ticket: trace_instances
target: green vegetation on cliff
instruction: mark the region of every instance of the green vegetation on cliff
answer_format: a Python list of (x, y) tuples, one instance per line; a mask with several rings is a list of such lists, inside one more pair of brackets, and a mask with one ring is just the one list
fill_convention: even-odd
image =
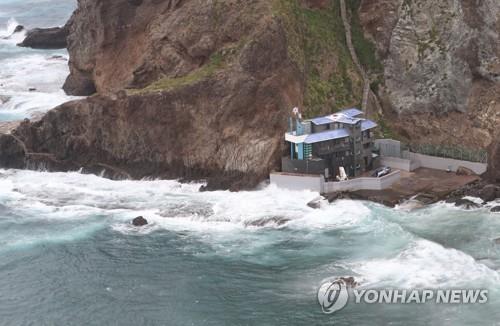
[(360, 105), (362, 94), (362, 81), (351, 59), (346, 45), (344, 28), (340, 16), (340, 7), (337, 1), (332, 1), (328, 8), (322, 9), (309, 9), (300, 5), (298, 0), (274, 0), (273, 7), (275, 15), (279, 17), (287, 34), (290, 57), (297, 65), (303, 75), (305, 85), (304, 96), (304, 115), (309, 117), (337, 110), (349, 106)]
[(184, 76), (174, 78), (166, 77), (162, 78), (142, 89), (136, 89), (128, 91), (132, 94), (152, 92), (159, 91), (171, 90), (190, 85), (207, 78), (213, 75), (216, 71), (224, 66), (224, 57), (221, 53), (217, 53), (212, 55), (207, 63), (199, 68)]
[(374, 44), (369, 40), (365, 38), (359, 17), (358, 12), (361, 2), (361, 0), (350, 0), (346, 2), (348, 10), (351, 12), (350, 18), (352, 39), (355, 50), (360, 62), (366, 70), (368, 72), (374, 74), (380, 74), (383, 70), (383, 66), (376, 56), (376, 49)]

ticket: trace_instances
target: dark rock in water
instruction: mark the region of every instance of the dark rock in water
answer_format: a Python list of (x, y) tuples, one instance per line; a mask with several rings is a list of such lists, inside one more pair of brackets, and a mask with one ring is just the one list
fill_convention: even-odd
[(483, 201), (489, 202), (495, 200), (500, 195), (500, 191), (498, 187), (490, 184), (491, 185), (487, 185), (480, 191), (479, 196)]
[(439, 201), (439, 199), (436, 195), (432, 194), (424, 193), (419, 193), (421, 194), (417, 194), (413, 199), (418, 201), (424, 204), (425, 205), (430, 205)]
[(491, 208), (490, 212), (495, 212), (500, 213), (500, 206), (496, 206), (492, 208)]
[(342, 280), (348, 289), (349, 288), (354, 288), (358, 286), (359, 284), (355, 279), (355, 278), (351, 276), (352, 277), (340, 277), (339, 280)]
[(37, 90), (37, 89), (33, 87), (28, 89), (30, 92), (33, 92)]
[[(336, 201), (336, 200), (347, 199), (359, 199), (351, 193), (347, 192), (334, 192), (336, 193), (331, 193), (327, 195), (327, 199), (330, 203)], [(355, 197), (357, 198), (354, 198)]]
[(245, 226), (252, 226), (261, 227), (265, 226), (269, 224), (275, 224), (279, 226), (283, 225), (290, 221), (290, 219), (282, 217), (271, 217), (269, 218), (264, 218), (249, 222), (245, 223)]
[(14, 30), (13, 33), (13, 34), (21, 32), (25, 30), (24, 26), (22, 25), (17, 25)]
[(455, 206), (459, 207), (459, 206), (463, 207), (467, 209), (479, 208), (481, 206), (467, 199), (460, 199), (455, 202)]
[(69, 33), (69, 30), (67, 26), (62, 27), (44, 28), (36, 28), (28, 31), (26, 37), (18, 46), (31, 48), (38, 49), (63, 49), (67, 47), (67, 43), (66, 39)]
[(148, 222), (144, 217), (140, 216), (133, 219), (132, 223), (134, 226), (138, 226), (138, 227), (147, 225), (148, 223)]
[(307, 203), (307, 206), (314, 209), (318, 209), (321, 208), (322, 202), (327, 200), (323, 197), (321, 196), (319, 197), (314, 199)]
[(53, 60), (58, 60), (65, 61), (67, 60), (63, 57), (65, 56), (59, 55), (54, 55), (52, 56), (48, 59)]

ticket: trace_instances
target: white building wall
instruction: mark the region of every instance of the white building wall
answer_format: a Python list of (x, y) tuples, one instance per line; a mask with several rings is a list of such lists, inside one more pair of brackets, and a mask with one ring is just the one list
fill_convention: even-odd
[(380, 159), (380, 165), (390, 167), (394, 169), (398, 169), (404, 171), (408, 171), (406, 172), (412, 171), (417, 168), (417, 164), (413, 164), (413, 166), (410, 160), (394, 157), (386, 157), (382, 156)]
[(325, 182), (324, 188), (324, 192), (326, 193), (342, 191), (371, 190), (381, 190), (385, 189), (390, 188), (393, 184), (401, 179), (401, 171), (395, 171), (381, 178), (363, 177), (341, 182)]
[(270, 173), (270, 183), (275, 185), (281, 188), (292, 190), (297, 190), (299, 191), (308, 190), (320, 193), (323, 193), (324, 177), (320, 175), (306, 175), (286, 173), (280, 173)]
[(326, 182), (322, 176), (312, 176), (296, 174), (282, 173), (271, 173), (270, 178), (271, 183), (281, 188), (300, 191), (307, 190), (314, 191), (320, 193), (328, 193), (340, 191), (373, 190), (381, 190), (389, 188), (396, 182), (400, 180), (401, 176), (400, 171), (395, 171), (388, 175), (380, 178), (358, 178), (341, 182)]
[(479, 175), (484, 174), (487, 170), (487, 164), (481, 163), (444, 158), (437, 157), (414, 153), (410, 152), (409, 157), (411, 161), (416, 163), (421, 167), (447, 171), (449, 167), (455, 173), (460, 166), (470, 169), (475, 173)]

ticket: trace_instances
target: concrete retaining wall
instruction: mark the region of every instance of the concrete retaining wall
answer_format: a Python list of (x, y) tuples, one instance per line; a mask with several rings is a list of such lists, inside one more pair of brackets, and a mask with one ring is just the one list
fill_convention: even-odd
[(281, 188), (292, 190), (308, 190), (320, 193), (323, 193), (323, 187), (325, 180), (322, 175), (307, 175), (284, 173), (270, 173), (270, 180), (271, 184), (274, 184)]
[(400, 180), (401, 176), (401, 171), (395, 171), (383, 177), (379, 178), (358, 178), (346, 181), (340, 182), (326, 182), (323, 189), (324, 193), (328, 193), (340, 191), (372, 190), (381, 190), (386, 189), (390, 187), (396, 182)]
[(341, 182), (325, 182), (324, 176), (318, 176), (283, 173), (271, 173), (270, 178), (271, 184), (274, 184), (281, 188), (292, 190), (308, 190), (320, 193), (327, 193), (341, 191), (372, 190), (381, 190), (386, 189), (392, 186), (392, 184), (400, 180), (401, 176), (400, 171), (395, 171), (388, 175), (381, 178), (358, 178)]
[(379, 149), (380, 151), (380, 155), (386, 157), (401, 157), (401, 142), (399, 141), (394, 140), (390, 139), (376, 139), (374, 143), (375, 143), (375, 148)]
[(398, 169), (404, 171), (408, 171), (406, 172), (412, 171), (417, 168), (415, 163), (413, 166), (411, 160), (394, 157), (381, 157), (380, 160), (380, 165), (382, 166), (386, 166), (390, 167), (394, 169)]
[(411, 161), (416, 163), (420, 167), (442, 170), (446, 171), (449, 167), (455, 173), (460, 166), (470, 169), (479, 175), (485, 173), (487, 169), (487, 164), (481, 163), (444, 158), (437, 157), (420, 154), (409, 152), (408, 156)]

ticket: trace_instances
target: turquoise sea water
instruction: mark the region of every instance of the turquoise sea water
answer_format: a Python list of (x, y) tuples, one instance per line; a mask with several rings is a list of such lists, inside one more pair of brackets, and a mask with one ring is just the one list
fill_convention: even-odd
[[(498, 246), (492, 240), (500, 235), (500, 216), (489, 212), (487, 208), (471, 212), (442, 204), (409, 213), (365, 202), (341, 201), (318, 210), (309, 209), (305, 204), (317, 195), (307, 192), (292, 192), (266, 187), (259, 191), (235, 193), (225, 192), (198, 193), (198, 184), (180, 184), (174, 181), (114, 181), (77, 173), (53, 173), (9, 170), (0, 172), (0, 325), (387, 325), (494, 325), (499, 318), (500, 258)], [(489, 303), (481, 305), (365, 305), (351, 304), (333, 315), (323, 315), (316, 299), (316, 290), (324, 279), (351, 274), (366, 288), (434, 289), (439, 288), (480, 288), (489, 290)], [(141, 230), (130, 226), (130, 220), (139, 214), (146, 217), (152, 223)], [(288, 218), (289, 222), (279, 227), (271, 221), (275, 218)], [(252, 222), (270, 220), (266, 226), (251, 226)]]
[[(291, 192), (269, 187), (256, 191), (235, 193), (223, 192), (198, 193), (199, 184), (180, 184), (174, 181), (114, 181), (77, 173), (54, 173), (8, 170), (0, 170), (0, 325), (319, 325), (496, 325), (500, 319), (500, 251), (494, 240), (500, 237), (500, 214), (489, 213), (488, 207), (473, 211), (465, 211), (446, 204), (438, 204), (412, 213), (364, 202), (340, 201), (317, 210), (308, 208), (306, 203), (317, 195), (307, 192)], [(52, 107), (69, 99), (59, 91), (67, 72), (67, 62), (50, 59), (55, 54), (67, 56), (66, 51), (40, 51), (16, 48), (13, 40), (0, 41), (0, 95), (10, 97), (8, 102), (0, 105), (0, 120), (15, 120)], [(366, 288), (436, 289), (441, 288), (480, 288), (489, 290), (489, 303), (481, 305), (422, 305), (352, 304), (331, 316), (323, 314), (317, 300), (317, 289), (326, 278), (352, 275)], [(0, 33), (7, 33), (17, 22), (30, 27), (62, 25), (75, 7), (75, 1), (33, 0), (0, 1)], [(145, 216), (152, 224), (140, 229), (130, 226), (130, 220), (139, 215)], [(281, 226), (272, 222), (278, 219), (290, 220)], [(30, 86), (37, 87), (37, 92), (26, 92)], [(267, 221), (264, 226), (251, 226)]]

